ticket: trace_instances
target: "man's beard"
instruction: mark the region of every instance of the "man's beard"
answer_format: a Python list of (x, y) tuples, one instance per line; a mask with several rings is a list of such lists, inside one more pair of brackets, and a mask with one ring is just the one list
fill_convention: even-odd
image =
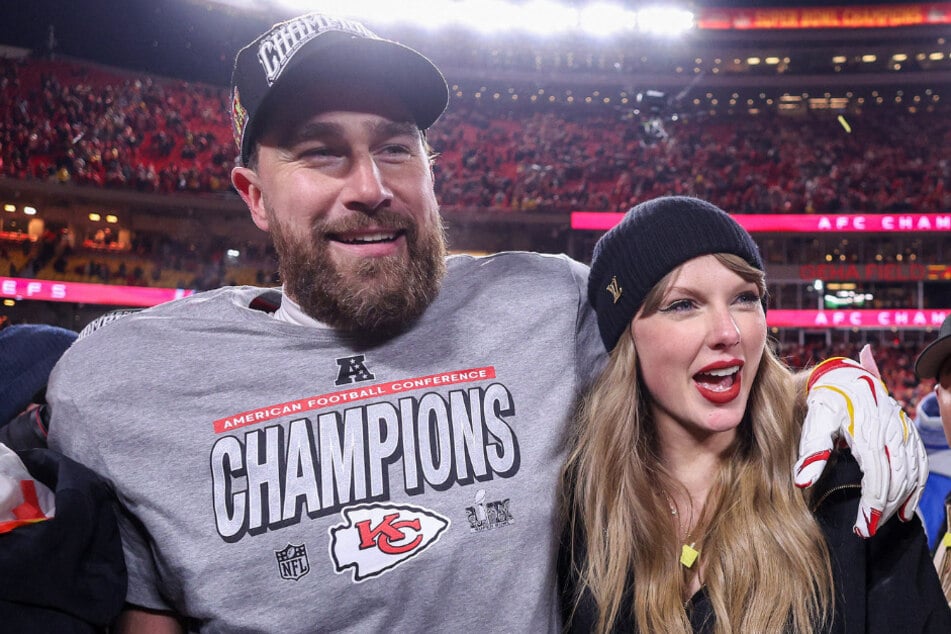
[[(269, 227), (279, 259), (279, 271), (285, 290), (309, 316), (336, 329), (349, 332), (358, 337), (384, 337), (398, 333), (420, 316), (437, 295), (445, 272), (446, 239), (440, 217), (436, 212), (434, 222), (421, 226), (410, 217), (387, 210), (379, 210), (370, 215), (356, 213), (346, 221), (329, 225), (319, 220), (312, 225), (309, 237), (301, 238), (286, 230), (265, 201)], [(372, 228), (403, 231), (407, 254), (372, 258), (338, 264), (333, 259), (326, 236), (330, 233), (341, 234)]]

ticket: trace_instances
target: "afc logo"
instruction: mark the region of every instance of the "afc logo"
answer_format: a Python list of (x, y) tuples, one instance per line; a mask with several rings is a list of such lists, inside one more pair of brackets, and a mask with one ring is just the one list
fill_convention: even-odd
[(295, 545), (289, 544), (283, 549), (275, 552), (276, 557), (279, 567), (281, 577), (285, 579), (297, 581), (309, 572), (310, 568), (305, 545)]
[(383, 574), (424, 551), (437, 542), (450, 524), (450, 520), (430, 510), (410, 505), (369, 504), (346, 508), (341, 513), (345, 522), (330, 528), (330, 554), (336, 572), (341, 574), (352, 568), (354, 582), (359, 582)]
[(375, 376), (369, 371), (364, 363), (365, 359), (365, 355), (356, 355), (354, 356), (335, 359), (339, 369), (335, 385), (339, 386), (356, 382), (374, 380)]

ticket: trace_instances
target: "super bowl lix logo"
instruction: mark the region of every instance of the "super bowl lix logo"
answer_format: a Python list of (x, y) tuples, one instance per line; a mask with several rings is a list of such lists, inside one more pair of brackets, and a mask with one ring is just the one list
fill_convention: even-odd
[(480, 489), (475, 496), (475, 505), (466, 508), (466, 514), (472, 532), (479, 532), (490, 529), (500, 528), (514, 523), (514, 518), (511, 512), (509, 499), (485, 502), (486, 495), (485, 490)]
[(330, 555), (337, 573), (344, 573), (352, 568), (354, 581), (359, 582), (383, 574), (422, 552), (437, 542), (450, 524), (450, 519), (425, 508), (408, 505), (368, 504), (346, 508), (341, 513), (345, 522), (330, 528)]

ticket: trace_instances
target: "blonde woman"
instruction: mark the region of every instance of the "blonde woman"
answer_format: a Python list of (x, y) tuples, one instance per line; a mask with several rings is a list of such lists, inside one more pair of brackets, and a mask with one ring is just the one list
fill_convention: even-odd
[[(588, 632), (815, 632), (820, 631), (951, 632), (951, 616), (929, 558), (924, 534), (918, 521), (885, 523), (866, 541), (853, 534), (852, 522), (859, 504), (859, 469), (846, 451), (807, 497), (792, 482), (802, 421), (796, 409), (797, 381), (767, 345), (763, 263), (749, 234), (719, 208), (694, 198), (670, 197), (639, 204), (596, 246), (589, 287), (603, 340), (612, 352), (606, 369), (582, 407), (578, 434), (567, 468), (570, 528), (562, 555), (565, 614), (569, 630)], [(854, 384), (834, 396), (846, 400), (888, 398), (880, 382), (854, 362), (835, 358), (815, 369), (808, 389), (821, 392), (829, 375), (854, 374)]]

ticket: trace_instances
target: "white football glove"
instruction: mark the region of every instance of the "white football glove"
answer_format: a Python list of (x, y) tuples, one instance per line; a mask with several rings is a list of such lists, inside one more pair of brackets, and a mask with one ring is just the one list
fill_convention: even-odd
[(808, 411), (803, 423), (799, 458), (794, 471), (796, 485), (804, 489), (818, 480), (837, 441), (843, 442), (849, 447), (863, 473), (861, 501), (854, 531), (863, 538), (873, 536), (881, 523), (888, 520), (896, 511), (903, 522), (913, 517), (928, 475), (926, 452), (915, 427), (907, 419), (898, 403), (890, 397), (866, 345), (861, 354), (862, 364), (850, 359), (840, 357), (830, 358), (814, 368), (809, 378), (807, 399)]

